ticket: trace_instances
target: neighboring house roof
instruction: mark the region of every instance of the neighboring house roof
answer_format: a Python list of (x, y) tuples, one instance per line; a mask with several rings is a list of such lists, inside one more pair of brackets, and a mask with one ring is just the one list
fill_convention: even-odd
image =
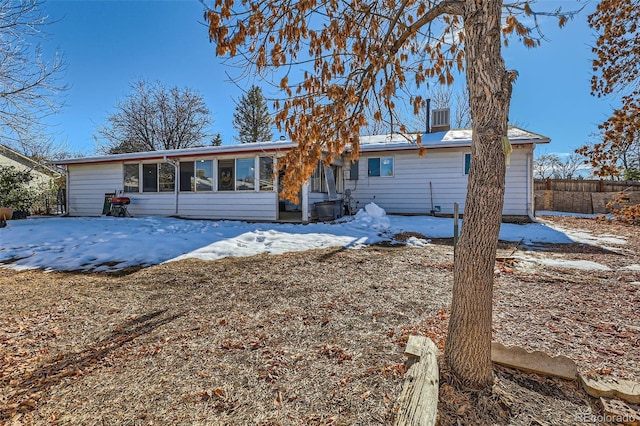
[(6, 146), (7, 145), (0, 144), (0, 156), (4, 157), (14, 162), (22, 165), (26, 168), (34, 170), (52, 177), (58, 176), (61, 174), (54, 169), (30, 158)]
[[(224, 146), (213, 146), (172, 150), (140, 152), (59, 160), (53, 163), (60, 165), (116, 162), (146, 160), (174, 159), (184, 157), (191, 157), (226, 154), (269, 153), (281, 151), (288, 151), (298, 145), (289, 141), (276, 141)], [(388, 134), (386, 135), (362, 136), (360, 140), (360, 152), (418, 149), (416, 142), (417, 134)], [(456, 129), (447, 131), (430, 133), (421, 135), (422, 146), (426, 148), (444, 148), (471, 147), (471, 129)], [(550, 138), (515, 127), (509, 127), (508, 136), (512, 144), (531, 144), (550, 143)]]

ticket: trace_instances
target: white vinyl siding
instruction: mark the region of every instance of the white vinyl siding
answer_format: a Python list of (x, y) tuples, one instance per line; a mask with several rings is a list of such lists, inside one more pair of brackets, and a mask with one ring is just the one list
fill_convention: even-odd
[(510, 164), (506, 170), (505, 201), (503, 209), (503, 215), (527, 215), (527, 208), (531, 206), (530, 199), (533, 183), (532, 176), (527, 174), (533, 169), (528, 167), (529, 156), (527, 154), (532, 153), (531, 149), (515, 149), (510, 156)]
[[(421, 159), (416, 151), (395, 152), (393, 156), (394, 160), (394, 179), (382, 179), (368, 176), (368, 158), (381, 158), (386, 154), (376, 153), (362, 153), (359, 163), (359, 180), (345, 180), (345, 188), (352, 190), (352, 197), (358, 201), (360, 208), (372, 202), (385, 209), (387, 213), (410, 214), (429, 214), (432, 208), (431, 197), (433, 197), (433, 209), (439, 206), (441, 214), (453, 214), (453, 203), (459, 203), (461, 213), (465, 206), (468, 177), (464, 172), (465, 154), (468, 154), (468, 148), (461, 149), (429, 149)], [(527, 153), (531, 152), (531, 147), (515, 149), (511, 155), (511, 166), (507, 168), (505, 201), (503, 215), (527, 215), (527, 174), (526, 169)], [(430, 182), (434, 193), (430, 195)]]
[[(277, 194), (273, 192), (203, 192), (197, 193), (183, 192), (178, 195), (178, 206), (177, 215), (188, 218), (209, 219), (254, 220), (277, 220)], [(142, 193), (127, 195), (132, 199), (128, 211), (134, 216), (170, 216), (176, 214), (176, 198), (175, 193), (159, 193), (153, 194)]]
[(71, 216), (100, 216), (102, 213), (105, 193), (113, 193), (123, 187), (123, 168), (121, 163), (109, 163), (105, 164), (96, 164), (74, 165), (69, 165), (68, 196), (68, 211)]
[(245, 192), (187, 193), (180, 194), (179, 203), (179, 215), (183, 217), (194, 218), (243, 220), (277, 220), (277, 192), (255, 191), (247, 191)]

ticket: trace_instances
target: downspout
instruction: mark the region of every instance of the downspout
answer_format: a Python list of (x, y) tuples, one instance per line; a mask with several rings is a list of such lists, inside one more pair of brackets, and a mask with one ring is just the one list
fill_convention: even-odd
[(174, 181), (175, 203), (175, 211), (174, 215), (178, 217), (179, 203), (179, 174), (178, 170), (177, 161), (173, 159), (169, 159), (164, 155), (164, 161), (174, 167), (174, 177), (175, 175)]
[(535, 149), (535, 145), (533, 145), (532, 151), (527, 154), (526, 163), (526, 170), (527, 182), (526, 186), (527, 212), (528, 217), (532, 222), (537, 223), (538, 221), (535, 217), (533, 213), (535, 202), (535, 194), (533, 188), (532, 162), (533, 156), (533, 150)]
[(69, 206), (70, 192), (70, 176), (69, 166), (65, 164), (65, 201), (65, 212), (62, 216), (69, 216), (70, 214)]
[(309, 183), (307, 180), (302, 186), (301, 203), (302, 201), (302, 219), (303, 223), (308, 223), (310, 218), (309, 199)]

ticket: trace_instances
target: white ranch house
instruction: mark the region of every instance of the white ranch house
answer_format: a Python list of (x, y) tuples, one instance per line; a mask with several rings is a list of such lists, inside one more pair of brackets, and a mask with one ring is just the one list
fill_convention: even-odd
[[(340, 200), (350, 193), (351, 204), (362, 208), (371, 201), (393, 214), (453, 214), (453, 203), (458, 203), (463, 214), (470, 161), (471, 130), (449, 130), (422, 135), (422, 145), (428, 149), (421, 158), (416, 143), (402, 135), (362, 137), (359, 161), (351, 165), (348, 154), (327, 168), (320, 166), (301, 190), (299, 204), (279, 200), (279, 177), (272, 173), (279, 158), (295, 147), (294, 143), (283, 141), (252, 144), (147, 152), (61, 160), (56, 163), (65, 166), (67, 171), (67, 212), (74, 216), (96, 216), (104, 214), (105, 194), (117, 194), (130, 198), (129, 213), (135, 216), (160, 215), (190, 218), (271, 221), (280, 220), (309, 221), (317, 218), (317, 203), (329, 200)], [(534, 145), (550, 143), (549, 138), (517, 128), (511, 127), (508, 134), (513, 149), (507, 171), (503, 216), (530, 217), (534, 214), (533, 168)]]

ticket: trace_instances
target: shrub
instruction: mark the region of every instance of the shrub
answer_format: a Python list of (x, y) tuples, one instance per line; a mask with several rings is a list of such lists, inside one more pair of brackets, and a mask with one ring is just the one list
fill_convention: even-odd
[(4, 166), (0, 165), (0, 206), (11, 208), (16, 211), (28, 211), (33, 204), (37, 196), (36, 191), (29, 185), (33, 178), (32, 173), (28, 170), (20, 170), (13, 166)]
[(620, 192), (616, 198), (606, 204), (606, 206), (617, 220), (634, 225), (640, 224), (640, 204), (632, 203), (628, 194), (624, 192)]

